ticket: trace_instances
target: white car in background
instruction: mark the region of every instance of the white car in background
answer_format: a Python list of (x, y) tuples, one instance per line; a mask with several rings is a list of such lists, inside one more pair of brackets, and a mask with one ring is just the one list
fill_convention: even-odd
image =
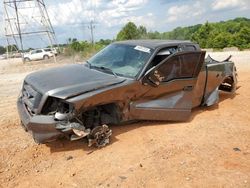
[(37, 50), (33, 50), (28, 53), (24, 54), (24, 61), (42, 60), (42, 59), (46, 60), (44, 59), (48, 59), (53, 56), (54, 56), (54, 53), (51, 51), (47, 51), (43, 49), (35, 49)]
[(2, 54), (1, 56), (0, 54), (0, 60), (2, 60), (7, 59), (7, 55), (6, 54)]
[(55, 56), (59, 55), (58, 54), (58, 52), (56, 48), (45, 48), (43, 49), (47, 52), (51, 52), (56, 55)]

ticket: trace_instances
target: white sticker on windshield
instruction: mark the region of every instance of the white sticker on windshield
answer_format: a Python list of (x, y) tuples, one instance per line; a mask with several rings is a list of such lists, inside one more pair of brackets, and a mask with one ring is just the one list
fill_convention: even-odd
[(133, 49), (137, 50), (148, 53), (150, 53), (150, 49), (142, 46), (137, 46)]

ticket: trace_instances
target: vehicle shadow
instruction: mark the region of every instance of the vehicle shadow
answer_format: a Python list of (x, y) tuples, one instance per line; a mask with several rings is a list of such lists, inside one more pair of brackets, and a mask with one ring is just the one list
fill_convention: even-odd
[[(94, 152), (98, 150), (99, 149), (93, 146), (88, 148), (88, 143), (87, 139), (83, 139), (75, 141), (69, 141), (69, 140), (65, 138), (61, 138), (61, 139), (46, 144), (50, 149), (51, 153), (58, 152), (62, 152), (76, 150), (81, 150), (86, 151), (86, 155)], [(159, 125), (159, 126), (168, 124), (168, 126), (172, 126), (178, 124), (183, 124), (183, 122), (155, 121), (138, 121), (136, 122), (123, 124), (121, 125), (111, 125), (110, 128), (111, 128), (113, 133), (110, 139), (110, 144), (105, 147), (108, 147), (120, 140), (116, 138), (121, 134), (137, 129), (141, 127), (150, 126), (154, 126), (155, 124)], [(186, 121), (184, 122), (188, 123), (192, 122), (195, 117), (199, 114), (201, 113), (205, 113), (206, 111), (210, 111), (218, 109), (221, 102), (225, 100), (232, 99), (236, 96), (240, 94), (236, 92), (234, 95), (224, 92), (220, 92), (219, 99), (219, 103), (215, 105), (208, 107), (197, 107), (192, 110), (191, 117)], [(98, 148), (101, 149), (105, 149), (103, 148)]]
[(87, 139), (83, 139), (74, 141), (71, 141), (66, 138), (61, 138), (57, 140), (49, 143), (46, 143), (46, 146), (50, 148), (50, 152), (53, 153), (69, 151), (76, 150), (81, 150), (79, 149), (86, 151), (87, 153), (92, 151), (95, 148), (89, 147), (88, 146)]
[(236, 91), (237, 92), (233, 94), (226, 92), (220, 91), (219, 96), (219, 102), (217, 104), (207, 107), (208, 106), (197, 107), (192, 110), (192, 112), (191, 116), (187, 122), (192, 122), (192, 121), (197, 115), (201, 113), (205, 113), (207, 111), (212, 111), (218, 109), (220, 105), (220, 103), (224, 101), (225, 100), (227, 100), (231, 99), (230, 100), (234, 99), (237, 95), (241, 95)]

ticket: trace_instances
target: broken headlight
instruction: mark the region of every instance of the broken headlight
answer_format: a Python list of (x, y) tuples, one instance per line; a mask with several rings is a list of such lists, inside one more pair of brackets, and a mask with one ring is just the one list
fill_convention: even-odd
[(48, 97), (47, 101), (46, 101), (44, 106), (42, 110), (42, 114), (47, 115), (55, 115), (55, 118), (59, 120), (69, 119), (70, 118), (69, 115), (72, 114), (73, 110), (73, 105), (62, 100), (54, 97)]

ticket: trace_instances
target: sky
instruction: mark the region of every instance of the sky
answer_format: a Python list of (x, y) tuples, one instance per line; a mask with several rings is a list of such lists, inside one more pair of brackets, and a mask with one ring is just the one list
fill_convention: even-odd
[[(153, 0), (81, 0), (44, 0), (47, 7), (48, 13), (56, 34), (57, 40), (60, 43), (66, 43), (68, 38), (76, 38), (79, 40), (90, 40), (90, 34), (89, 23), (92, 19), (94, 22), (94, 37), (96, 41), (100, 39), (114, 39), (119, 31), (127, 22), (131, 21), (138, 25), (142, 25), (146, 27), (148, 31), (161, 31), (159, 32), (170, 31), (177, 27), (183, 27), (207, 22), (214, 22), (228, 20), (237, 17), (245, 17), (250, 18), (250, 0)], [(4, 18), (3, 3), (0, 4), (0, 45), (5, 45), (6, 43), (4, 37)], [(38, 38), (24, 38), (26, 47), (44, 45), (42, 37)], [(26, 9), (22, 14), (27, 17), (36, 16), (34, 15), (39, 12)], [(31, 23), (28, 28), (35, 28), (35, 23)], [(27, 25), (22, 28), (27, 30)]]

